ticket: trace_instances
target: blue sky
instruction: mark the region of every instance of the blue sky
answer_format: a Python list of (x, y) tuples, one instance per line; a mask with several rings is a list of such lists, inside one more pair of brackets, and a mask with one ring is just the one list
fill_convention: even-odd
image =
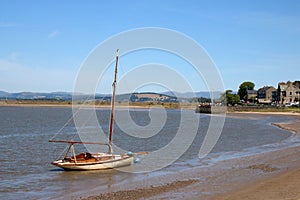
[[(171, 29), (182, 33), (192, 38), (206, 50), (218, 68), (223, 79), (225, 88), (236, 90), (243, 81), (253, 81), (256, 85), (256, 89), (265, 85), (277, 86), (280, 81), (299, 80), (300, 54), (300, 1), (278, 1), (274, 0), (266, 1), (232, 1), (170, 0), (104, 1), (60, 1), (56, 0), (32, 1), (0, 0), (0, 90), (11, 92), (30, 91), (46, 92), (61, 91), (72, 91), (74, 82), (82, 62), (96, 46), (108, 38), (121, 32), (136, 28), (149, 27), (158, 27)], [(177, 65), (172, 65), (176, 70), (188, 76), (193, 77), (192, 70), (186, 70), (179, 61)], [(206, 90), (202, 80), (191, 78), (191, 83), (196, 90)], [(103, 86), (99, 92), (107, 93), (110, 89)], [(131, 69), (126, 66), (123, 72)], [(110, 77), (106, 80), (111, 85)], [(154, 59), (156, 54), (151, 54)], [(130, 66), (130, 61), (125, 62)]]

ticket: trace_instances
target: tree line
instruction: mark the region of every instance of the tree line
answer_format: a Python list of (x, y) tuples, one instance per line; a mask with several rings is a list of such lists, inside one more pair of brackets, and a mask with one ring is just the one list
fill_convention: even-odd
[(245, 99), (245, 98), (247, 95), (247, 91), (249, 90), (253, 90), (255, 86), (255, 84), (249, 81), (245, 82), (244, 82), (239, 86), (238, 93), (236, 94), (232, 94), (233, 91), (231, 90), (227, 90), (221, 95), (220, 99), (223, 104), (230, 105), (234, 105), (240, 103), (241, 99)]

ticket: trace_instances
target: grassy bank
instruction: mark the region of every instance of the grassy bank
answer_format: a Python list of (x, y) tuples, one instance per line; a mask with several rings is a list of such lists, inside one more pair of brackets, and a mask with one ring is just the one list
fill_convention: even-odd
[(228, 112), (285, 112), (300, 113), (300, 108), (298, 107), (282, 107), (264, 106), (235, 106), (233, 107), (227, 107)]

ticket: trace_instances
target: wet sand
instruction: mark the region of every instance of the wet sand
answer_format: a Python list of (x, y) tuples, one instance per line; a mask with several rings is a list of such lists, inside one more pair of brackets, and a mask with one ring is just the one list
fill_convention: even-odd
[[(252, 200), (289, 200), (293, 199), (298, 200), (300, 199), (300, 155), (299, 157), (300, 147), (296, 147), (280, 151), (274, 153), (283, 154), (281, 159), (274, 160), (274, 164), (275, 163), (285, 162), (287, 164), (286, 169), (282, 169), (280, 174), (257, 180), (253, 184), (249, 184), (245, 185), (237, 190), (233, 190), (225, 194), (218, 196), (213, 199), (219, 200), (224, 199), (237, 200), (239, 199)], [(272, 123), (274, 125), (292, 132), (295, 134), (300, 134), (300, 116), (296, 114), (292, 114), (295, 116), (295, 121), (287, 123)]]
[[(263, 153), (257, 155), (222, 161), (217, 163), (213, 169), (206, 170), (196, 168), (187, 172), (182, 172), (177, 179), (167, 184), (159, 185), (159, 183), (148, 186), (137, 185), (133, 188), (107, 193), (93, 195), (87, 198), (88, 200), (101, 199), (193, 199), (211, 199), (215, 200), (232, 199), (262, 199), (266, 200), (270, 199), (300, 199), (300, 146), (297, 146), (269, 152)], [(288, 123), (277, 123), (273, 125), (289, 130), (296, 134), (300, 134), (300, 115), (292, 113), (280, 113), (286, 115), (293, 116), (294, 120)], [(259, 113), (234, 113), (227, 116), (232, 117), (247, 118), (251, 119), (261, 117), (268, 115), (273, 115), (274, 113), (263, 114)]]
[(132, 190), (119, 191), (111, 193), (107, 193), (101, 194), (97, 196), (94, 196), (86, 198), (88, 200), (92, 200), (99, 199), (103, 200), (120, 199), (131, 199), (129, 200), (136, 199), (143, 199), (152, 197), (159, 194), (169, 192), (173, 192), (179, 190), (180, 188), (184, 188), (192, 184), (197, 183), (197, 180), (186, 180), (182, 181), (178, 181), (164, 185), (160, 186), (153, 186), (149, 188), (140, 188)]
[(230, 200), (241, 200), (239, 199), (248, 200), (292, 200), (292, 199), (296, 200), (300, 200), (300, 168), (298, 168), (268, 179), (260, 181), (254, 184), (245, 187), (237, 191), (234, 191), (230, 193), (220, 196), (215, 199)]

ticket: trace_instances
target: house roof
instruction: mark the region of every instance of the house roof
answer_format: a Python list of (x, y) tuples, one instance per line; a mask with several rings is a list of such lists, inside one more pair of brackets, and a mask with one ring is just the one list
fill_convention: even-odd
[(278, 84), (280, 89), (280, 90), (284, 91), (285, 90), (289, 87), (288, 86), (287, 84), (280, 83)]
[(262, 88), (258, 89), (258, 92), (270, 90), (269, 89), (277, 90), (272, 86), (265, 86)]
[(257, 90), (247, 90), (247, 94), (257, 94)]

